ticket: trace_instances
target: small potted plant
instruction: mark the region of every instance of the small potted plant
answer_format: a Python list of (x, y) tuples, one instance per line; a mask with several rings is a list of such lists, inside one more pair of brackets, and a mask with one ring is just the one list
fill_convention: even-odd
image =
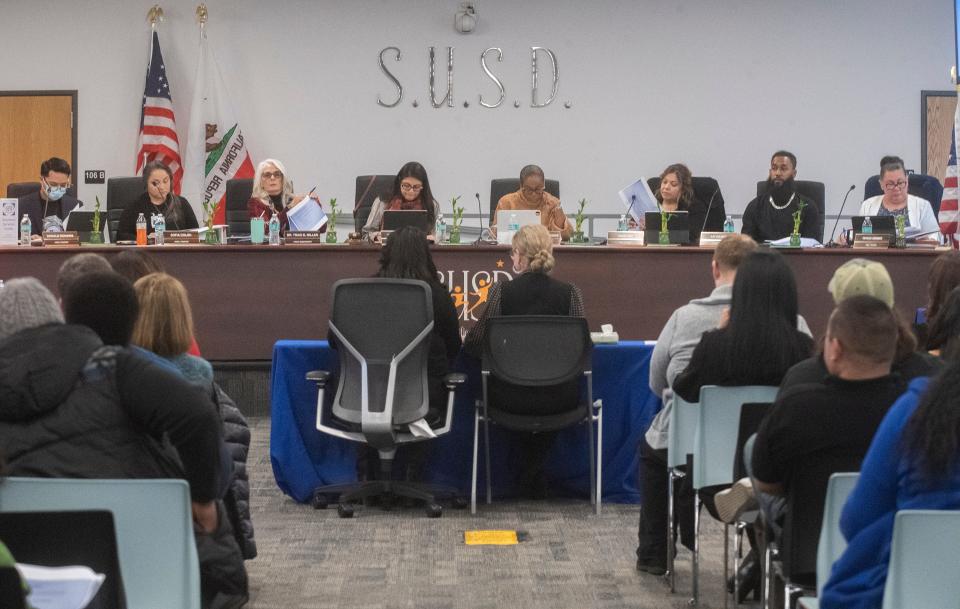
[(339, 213), (336, 197), (329, 200), (329, 205), (331, 210), (328, 219), (326, 237), (326, 243), (330, 244), (334, 244), (338, 243), (338, 236), (336, 230), (336, 225)]
[(658, 245), (670, 245), (669, 225), (669, 221), (675, 214), (666, 211), (661, 208), (660, 213), (660, 225), (658, 237)]
[(790, 247), (801, 247), (800, 227), (802, 222), (802, 213), (807, 204), (803, 200), (799, 200), (796, 211), (793, 212), (793, 231), (791, 234), (789, 243)]
[(906, 215), (897, 215), (895, 219), (896, 236), (895, 245), (896, 248), (906, 248), (905, 236), (906, 220)]
[(583, 223), (586, 217), (584, 211), (585, 207), (587, 203), (587, 199), (583, 198), (578, 201), (578, 209), (575, 215), (575, 229), (571, 239), (571, 243), (588, 243), (589, 240), (584, 236), (583, 227)]
[(452, 211), (452, 222), (450, 228), (448, 242), (451, 244), (460, 244), (460, 233), (463, 216), (465, 210), (463, 206), (458, 206), (458, 200), (462, 197), (459, 195), (451, 199)]
[(101, 229), (101, 204), (98, 195), (95, 200), (92, 223), (92, 229), (88, 241), (91, 244), (103, 244), (103, 235)]
[(204, 241), (208, 244), (215, 245), (220, 243), (219, 235), (214, 228), (215, 217), (221, 201), (212, 202), (208, 199), (203, 201), (202, 205), (205, 216), (205, 221), (206, 229)]

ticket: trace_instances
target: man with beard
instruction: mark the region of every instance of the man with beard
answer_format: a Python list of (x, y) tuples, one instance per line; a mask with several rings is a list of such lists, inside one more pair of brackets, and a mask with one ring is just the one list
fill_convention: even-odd
[(801, 202), (805, 204), (801, 213), (800, 236), (820, 241), (818, 211), (813, 201), (795, 191), (794, 180), (796, 176), (796, 156), (788, 151), (780, 150), (772, 155), (766, 191), (749, 203), (744, 213), (742, 233), (750, 236), (759, 243), (769, 240), (777, 240), (787, 237), (793, 232), (794, 216)]
[(550, 231), (559, 231), (564, 241), (569, 240), (573, 233), (573, 227), (560, 206), (560, 200), (544, 190), (545, 184), (545, 178), (543, 170), (535, 165), (527, 165), (521, 170), (520, 177), (521, 188), (517, 191), (503, 196), (498, 202), (490, 227), (492, 233), (496, 234), (496, 220), (498, 212), (504, 210), (540, 210), (541, 223)]

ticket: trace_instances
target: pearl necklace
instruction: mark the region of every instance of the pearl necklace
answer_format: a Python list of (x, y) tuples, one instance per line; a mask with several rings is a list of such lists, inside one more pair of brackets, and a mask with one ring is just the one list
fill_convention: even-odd
[(795, 191), (784, 205), (777, 205), (771, 195), (768, 198), (770, 203), (774, 209), (778, 210), (782, 210), (790, 206), (794, 199), (796, 195)]

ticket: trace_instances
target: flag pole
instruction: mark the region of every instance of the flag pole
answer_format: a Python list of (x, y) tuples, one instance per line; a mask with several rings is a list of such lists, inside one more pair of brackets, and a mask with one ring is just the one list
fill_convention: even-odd
[(204, 3), (200, 3), (197, 7), (195, 12), (196, 20), (199, 25), (201, 37), (202, 38), (204, 34), (204, 29), (208, 19), (208, 9)]

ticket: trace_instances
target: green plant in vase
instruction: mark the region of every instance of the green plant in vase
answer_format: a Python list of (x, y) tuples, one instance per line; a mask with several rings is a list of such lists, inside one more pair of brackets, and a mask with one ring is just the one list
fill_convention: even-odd
[(588, 239), (584, 235), (583, 228), (583, 224), (586, 218), (584, 211), (588, 201), (584, 197), (578, 201), (578, 209), (575, 215), (574, 221), (575, 227), (571, 242), (576, 243), (587, 243)]
[(461, 226), (465, 209), (461, 206), (458, 206), (458, 202), (461, 196), (459, 195), (451, 199), (452, 211), (452, 221), (449, 233), (448, 242), (452, 244), (460, 244), (460, 238)]
[(793, 230), (790, 236), (790, 241), (789, 243), (791, 247), (800, 247), (801, 244), (800, 229), (802, 221), (802, 215), (803, 209), (808, 205), (802, 200), (798, 200), (797, 209), (792, 213), (793, 221)]
[(895, 245), (898, 248), (905, 248), (906, 246), (905, 238), (906, 220), (906, 215), (899, 215), (895, 217), (896, 236)]
[(217, 211), (220, 205), (220, 201), (213, 202), (208, 199), (203, 201), (202, 206), (205, 216), (205, 222), (206, 230), (204, 240), (206, 244), (219, 244), (220, 242), (218, 233), (214, 228), (215, 219)]
[(328, 219), (326, 237), (326, 243), (330, 244), (334, 244), (338, 243), (338, 236), (336, 231), (336, 227), (339, 211), (336, 198), (331, 198), (329, 201), (329, 205), (331, 210)]
[(92, 244), (103, 244), (103, 235), (101, 231), (101, 204), (97, 195), (95, 198), (95, 203), (93, 213), (92, 226), (92, 230), (89, 237), (88, 242)]
[(660, 213), (660, 225), (658, 237), (658, 244), (663, 245), (670, 245), (669, 226), (669, 221), (675, 214), (666, 211), (661, 208)]

